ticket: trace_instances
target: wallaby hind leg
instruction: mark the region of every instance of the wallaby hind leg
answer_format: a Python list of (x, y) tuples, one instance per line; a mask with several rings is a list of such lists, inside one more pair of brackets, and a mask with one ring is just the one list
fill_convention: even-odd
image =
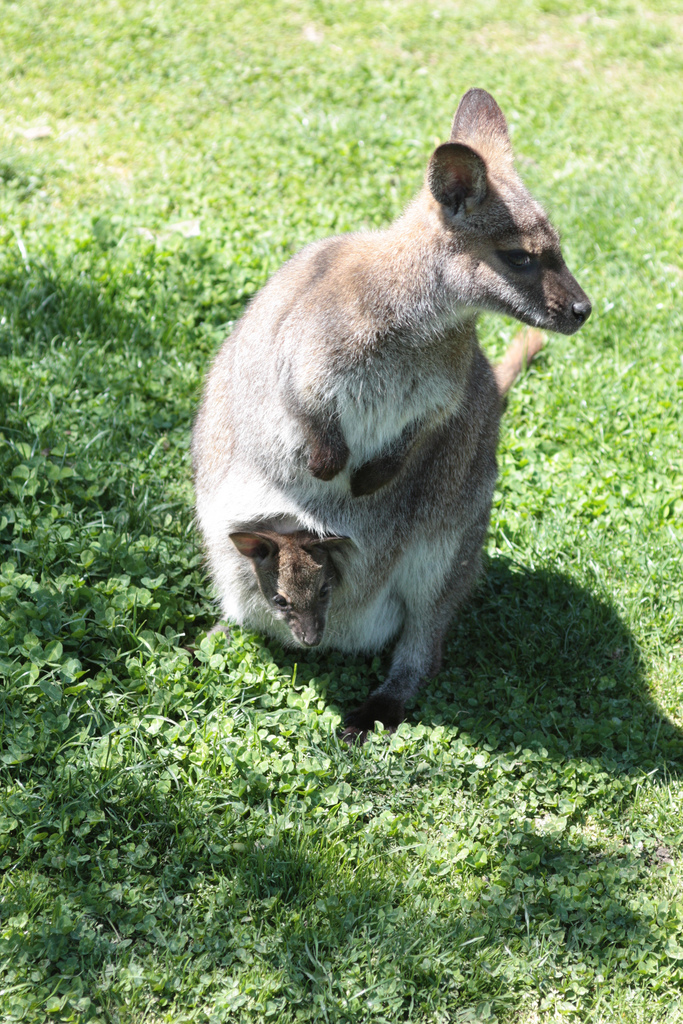
[(530, 364), (537, 354), (543, 349), (545, 342), (542, 332), (534, 328), (525, 328), (516, 334), (500, 362), (493, 366), (494, 373), (499, 393), (502, 398), (506, 395), (523, 369)]
[[(443, 621), (435, 623), (431, 615), (425, 612), (412, 615), (405, 625), (394, 652), (388, 677), (378, 688), (374, 690), (363, 704), (346, 716), (342, 737), (348, 742), (363, 742), (378, 720), (389, 732), (393, 732), (404, 719), (406, 702), (415, 695), (423, 682), (439, 671), (441, 664), (444, 639), (448, 623)], [(448, 616), (449, 620), (453, 610), (451, 606)]]
[(405, 718), (405, 705), (418, 691), (422, 683), (440, 670), (444, 642), (449, 625), (457, 608), (466, 597), (478, 575), (481, 563), (480, 552), (488, 521), (488, 513), (470, 531), (463, 541), (439, 596), (435, 599), (419, 603), (406, 609), (406, 621), (393, 653), (390, 670), (386, 680), (374, 690), (363, 704), (346, 716), (342, 737), (348, 742), (363, 742), (377, 720), (392, 733)]

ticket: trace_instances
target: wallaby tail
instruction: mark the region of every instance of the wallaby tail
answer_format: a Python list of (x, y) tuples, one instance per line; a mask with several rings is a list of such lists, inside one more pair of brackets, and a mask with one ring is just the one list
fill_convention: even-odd
[(527, 327), (520, 331), (513, 339), (500, 362), (493, 366), (495, 378), (500, 396), (504, 397), (510, 389), (521, 372), (531, 363), (534, 358), (544, 347), (545, 341), (543, 333), (536, 329)]

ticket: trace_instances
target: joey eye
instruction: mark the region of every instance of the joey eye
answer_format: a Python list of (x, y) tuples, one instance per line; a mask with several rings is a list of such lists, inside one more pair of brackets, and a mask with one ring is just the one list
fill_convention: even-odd
[(279, 594), (276, 594), (272, 599), (274, 604), (281, 608), (285, 608), (288, 606), (288, 602), (286, 598)]
[(322, 599), (323, 598), (327, 597), (330, 591), (330, 585), (324, 582), (320, 588), (319, 595)]
[(497, 254), (501, 260), (513, 269), (526, 270), (531, 269), (537, 263), (537, 258), (532, 254), (520, 249), (521, 250), (498, 250)]

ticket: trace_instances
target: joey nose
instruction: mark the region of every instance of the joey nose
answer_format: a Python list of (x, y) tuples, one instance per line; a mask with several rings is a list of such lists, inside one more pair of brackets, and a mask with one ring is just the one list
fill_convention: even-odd
[(314, 647), (318, 645), (320, 641), (320, 636), (316, 635), (302, 635), (299, 639), (303, 646), (308, 647)]
[(298, 628), (294, 627), (292, 631), (297, 640), (305, 647), (315, 647), (320, 643), (322, 636), (322, 629), (313, 625), (300, 625)]
[(590, 301), (587, 299), (580, 301), (574, 302), (572, 306), (572, 311), (575, 317), (582, 323), (589, 318), (592, 308)]

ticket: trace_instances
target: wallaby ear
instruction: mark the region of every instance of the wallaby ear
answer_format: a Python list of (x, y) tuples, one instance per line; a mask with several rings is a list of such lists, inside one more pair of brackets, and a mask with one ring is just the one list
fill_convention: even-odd
[[(321, 554), (327, 554), (336, 578), (338, 581), (342, 578), (343, 568), (343, 556), (345, 549), (351, 546), (352, 542), (350, 538), (343, 536), (330, 536), (321, 538), (310, 545), (311, 549), (316, 549)], [(341, 559), (334, 558), (337, 554), (342, 555)]]
[(467, 199), (471, 198), (475, 204), (481, 203), (485, 197), (487, 188), (487, 180), (486, 165), (480, 156), (468, 146), (462, 144), (449, 142), (441, 145), (434, 151), (428, 167), (427, 182), (434, 199), (456, 213)]
[(490, 94), (482, 89), (472, 88), (464, 95), (455, 114), (452, 126), (450, 140), (470, 145), (490, 159), (495, 155), (513, 158), (506, 120), (499, 106)]
[(275, 554), (278, 549), (277, 545), (271, 538), (264, 534), (258, 533), (239, 532), (230, 534), (230, 538), (240, 553), (256, 562), (260, 563)]

